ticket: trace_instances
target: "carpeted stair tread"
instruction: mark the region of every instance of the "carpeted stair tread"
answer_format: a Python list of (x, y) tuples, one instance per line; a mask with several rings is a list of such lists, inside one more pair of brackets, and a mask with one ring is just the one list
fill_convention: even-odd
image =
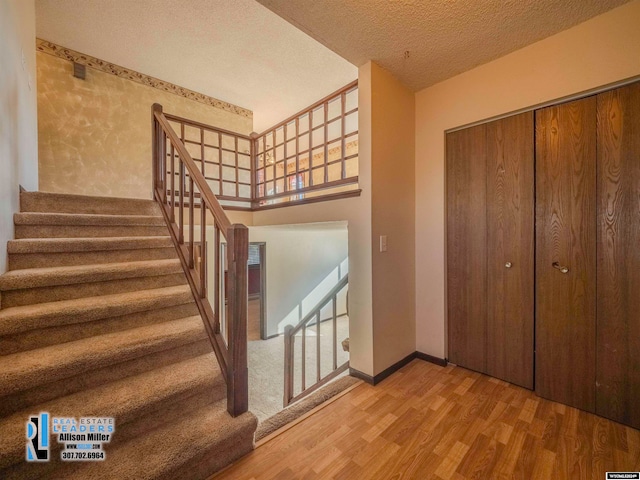
[(108, 295), (67, 300), (8, 308), (0, 310), (0, 336), (13, 334), (41, 328), (87, 322), (139, 312), (193, 302), (192, 292), (188, 284), (168, 287)]
[(9, 254), (48, 253), (79, 252), (116, 250), (127, 250), (161, 248), (173, 247), (173, 243), (169, 235), (165, 236), (143, 236), (121, 237), (98, 237), (76, 238), (43, 238), (10, 240), (7, 244), (7, 250)]
[(226, 411), (226, 401), (221, 401), (195, 410), (177, 421), (155, 430), (148, 434), (112, 448), (105, 447), (107, 457), (104, 462), (97, 462), (68, 466), (75, 471), (64, 474), (65, 480), (96, 479), (118, 479), (155, 480), (174, 479), (189, 480), (209, 478), (211, 474), (251, 451), (253, 444), (253, 434), (257, 425), (257, 418), (249, 412), (235, 418), (230, 417)]
[(24, 390), (47, 382), (51, 382), (81, 374), (89, 370), (112, 365), (156, 352), (166, 350), (198, 341), (207, 337), (200, 316), (185, 318), (97, 336), (0, 357), (0, 397)]
[(165, 226), (164, 218), (160, 215), (130, 215), (86, 214), (42, 213), (44, 212), (25, 212), (14, 214), (14, 225), (28, 225), (32, 226), (45, 225), (68, 226)]
[(89, 214), (113, 214), (124, 215), (128, 214), (141, 215), (160, 215), (160, 207), (155, 201), (142, 199), (130, 198), (103, 197), (41, 192), (21, 192), (20, 197), (20, 212), (72, 213)]
[(0, 291), (14, 290), (32, 288), (79, 284), (90, 282), (99, 282), (179, 273), (183, 271), (179, 258), (162, 260), (141, 261), (88, 265), (25, 269), (10, 271), (0, 276)]
[[(224, 398), (226, 393), (226, 385), (217, 364), (215, 356), (211, 353), (170, 365), (53, 400), (13, 414), (0, 420), (0, 431), (4, 432), (0, 440), (0, 469), (24, 460), (24, 431), (25, 419), (34, 412), (44, 411), (59, 417), (103, 416), (115, 417), (116, 435), (119, 427), (140, 417), (199, 391), (207, 391), (211, 396), (211, 402)], [(59, 446), (58, 441), (53, 441), (52, 446)]]

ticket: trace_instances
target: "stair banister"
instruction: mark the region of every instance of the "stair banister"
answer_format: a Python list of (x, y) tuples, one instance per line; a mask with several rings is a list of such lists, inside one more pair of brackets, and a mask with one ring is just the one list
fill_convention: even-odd
[[(307, 396), (338, 376), (350, 366), (348, 361), (339, 366), (337, 364), (337, 296), (348, 284), (348, 274), (339, 280), (333, 288), (294, 326), (285, 326), (284, 339), (284, 392), (283, 403), (284, 407)], [(333, 367), (330, 373), (322, 378), (320, 367), (321, 360), (320, 351), (320, 329), (316, 333), (316, 367), (317, 371), (315, 383), (307, 388), (305, 383), (306, 363), (305, 351), (306, 343), (306, 328), (315, 320), (318, 328), (322, 321), (320, 317), (322, 309), (332, 301), (332, 310), (333, 332), (332, 347)], [(294, 343), (296, 333), (302, 330), (301, 345), (301, 391), (297, 396), (294, 392)]]
[[(205, 329), (217, 358), (227, 385), (227, 410), (233, 417), (248, 411), (247, 328), (247, 308), (248, 292), (247, 285), (248, 229), (245, 225), (231, 223), (204, 176), (187, 150), (184, 143), (172, 127), (159, 104), (154, 104), (152, 108), (152, 124), (153, 192), (155, 200), (161, 204), (162, 211), (204, 323)], [(213, 306), (209, 300), (207, 280), (207, 209), (213, 217), (213, 236), (215, 259), (213, 294)], [(219, 260), (222, 237), (227, 239), (226, 258), (227, 267), (226, 298), (220, 293), (225, 283)], [(195, 207), (200, 207), (200, 256), (196, 258), (194, 231)], [(188, 208), (188, 241), (185, 246), (184, 207)], [(199, 204), (195, 204), (195, 187), (199, 194)], [(221, 328), (222, 319), (226, 319), (225, 333)], [(167, 145), (171, 164), (167, 169)], [(176, 174), (179, 182), (177, 192), (175, 186)], [(179, 207), (177, 220), (175, 213), (175, 207)], [(189, 201), (185, 204), (186, 193)], [(227, 315), (220, 315), (225, 310)], [(210, 130), (217, 129), (206, 126)], [(167, 183), (167, 175), (171, 176)], [(178, 168), (175, 172), (176, 161)]]

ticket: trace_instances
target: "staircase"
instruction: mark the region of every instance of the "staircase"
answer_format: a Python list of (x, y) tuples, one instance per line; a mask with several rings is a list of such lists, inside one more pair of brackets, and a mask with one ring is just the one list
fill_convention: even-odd
[[(232, 418), (227, 412), (227, 388), (159, 205), (155, 201), (22, 192), (20, 213), (15, 215), (15, 238), (8, 245), (9, 271), (0, 278), (0, 478), (130, 479), (203, 479), (251, 450), (257, 421), (250, 412)], [(54, 417), (115, 417), (114, 439), (104, 446), (107, 456), (105, 462), (62, 462), (58, 440), (51, 434), (50, 462), (25, 462), (25, 421), (43, 411)]]

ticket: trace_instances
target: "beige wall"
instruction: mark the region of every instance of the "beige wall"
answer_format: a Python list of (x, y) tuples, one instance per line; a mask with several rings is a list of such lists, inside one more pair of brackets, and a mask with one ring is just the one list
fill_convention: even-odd
[(38, 109), (40, 187), (42, 191), (125, 197), (151, 198), (151, 105), (156, 102), (162, 104), (166, 112), (245, 134), (252, 131), (252, 119), (116, 76), (88, 68), (86, 81), (72, 77), (72, 62), (38, 51), (37, 56), (38, 86)]
[[(414, 261), (415, 241), (414, 192), (415, 134), (414, 95), (389, 73), (373, 62), (372, 67), (372, 127), (371, 131), (372, 147), (371, 161), (372, 181), (372, 277), (374, 360), (374, 373), (378, 373), (415, 351), (415, 276)], [(379, 240), (381, 235), (387, 235), (387, 252), (380, 252)]]
[(0, 0), (0, 274), (6, 270), (6, 242), (13, 238), (13, 214), (19, 210), (19, 184), (31, 191), (38, 190), (37, 125), (35, 34), (35, 0)]
[(415, 170), (417, 186), (416, 193), (416, 344), (419, 351), (440, 357), (445, 357), (445, 223), (444, 132), (448, 129), (531, 106), (629, 78), (640, 74), (640, 0), (635, 1), (492, 62), (416, 93), (416, 147)]

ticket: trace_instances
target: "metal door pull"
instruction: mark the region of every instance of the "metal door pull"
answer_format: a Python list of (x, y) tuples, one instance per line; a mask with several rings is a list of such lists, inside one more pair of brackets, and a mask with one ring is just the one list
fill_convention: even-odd
[(565, 266), (560, 265), (559, 262), (553, 262), (552, 264), (553, 268), (558, 269), (561, 273), (566, 274), (569, 272), (569, 268)]

